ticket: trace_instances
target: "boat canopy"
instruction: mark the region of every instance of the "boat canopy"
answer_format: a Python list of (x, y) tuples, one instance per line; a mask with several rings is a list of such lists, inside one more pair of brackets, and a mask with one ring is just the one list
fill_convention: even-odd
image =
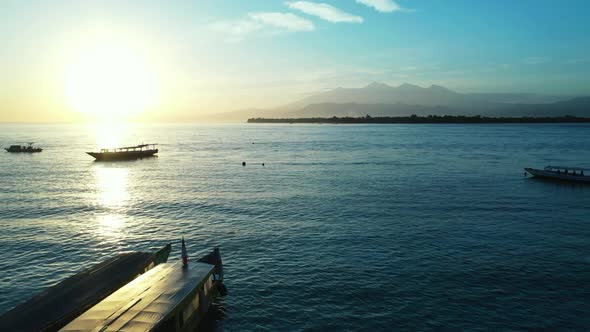
[(543, 169), (547, 170), (551, 170), (555, 169), (556, 170), (564, 170), (581, 171), (590, 171), (590, 169), (588, 168), (576, 167), (558, 166), (547, 166)]
[(189, 298), (194, 298), (205, 283), (212, 281), (215, 265), (198, 262), (191, 262), (187, 268), (183, 268), (181, 262), (176, 263), (162, 263), (157, 266), (115, 292), (71, 322), (60, 331), (148, 331), (152, 330), (176, 314), (178, 310), (183, 310), (183, 304)]
[(152, 144), (143, 144), (135, 146), (123, 147), (115, 148), (118, 149), (126, 149), (143, 148), (145, 147), (154, 146), (158, 144), (156, 143)]
[(105, 148), (101, 149), (101, 152), (117, 152), (126, 151), (133, 150), (131, 151), (138, 150), (142, 150), (143, 148), (147, 148), (152, 147), (153, 150), (157, 144), (158, 143), (154, 143), (152, 144), (144, 144), (133, 146), (124, 147), (110, 148)]

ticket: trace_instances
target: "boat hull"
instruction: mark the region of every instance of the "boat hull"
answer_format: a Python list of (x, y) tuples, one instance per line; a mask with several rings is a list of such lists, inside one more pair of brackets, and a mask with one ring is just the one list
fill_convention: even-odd
[(192, 332), (196, 330), (206, 317), (210, 307), (218, 295), (226, 294), (226, 290), (222, 283), (223, 275), (221, 256), (217, 247), (214, 251), (195, 262), (191, 262), (184, 266), (180, 261), (173, 263), (163, 263), (124, 286), (88, 310), (72, 321), (60, 331), (84, 332), (101, 331), (105, 330), (112, 331), (126, 330), (131, 331), (181, 331)]
[(69, 277), (0, 316), (0, 331), (43, 331), (48, 332), (57, 331), (88, 309), (140, 275), (150, 270), (157, 265), (167, 261), (171, 248), (169, 244), (155, 253), (139, 252), (130, 252), (117, 255), (77, 274)]
[(158, 149), (151, 149), (149, 150), (136, 151), (114, 152), (87, 152), (87, 154), (93, 157), (98, 161), (107, 161), (128, 160), (132, 160), (145, 158), (152, 157), (157, 153), (158, 153)]
[(525, 171), (536, 177), (551, 179), (565, 181), (585, 183), (590, 183), (590, 176), (575, 175), (571, 174), (558, 173), (553, 171), (549, 171), (537, 169), (529, 168), (525, 168)]
[(5, 148), (6, 151), (12, 153), (37, 153), (42, 152), (43, 149), (39, 148), (25, 149), (15, 149)]
[(199, 326), (206, 318), (213, 303), (218, 296), (227, 296), (227, 290), (223, 283), (224, 278), (223, 265), (219, 248), (215, 248), (213, 251), (199, 259), (198, 262), (206, 263), (215, 266), (214, 273), (213, 283), (206, 293), (202, 289), (199, 293), (199, 297), (202, 298), (202, 306), (189, 317), (185, 325), (180, 331), (187, 332), (197, 331)]

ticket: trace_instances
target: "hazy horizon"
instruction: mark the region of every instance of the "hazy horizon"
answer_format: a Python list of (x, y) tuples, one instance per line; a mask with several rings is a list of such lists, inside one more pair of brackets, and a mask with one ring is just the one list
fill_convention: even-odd
[(0, 261), (0, 332), (49, 330), (186, 331), (478, 331), (590, 331), (590, 225), (587, 212), (590, 205), (590, 0), (0, 0), (0, 242), (5, 256)]
[(589, 27), (584, 15), (588, 6), (585, 1), (572, 1), (562, 5), (547, 1), (534, 1), (479, 3), (456, 0), (437, 2), (422, 0), (272, 1), (255, 0), (244, 2), (139, 1), (88, 3), (61, 0), (49, 2), (35, 1), (4, 1), (0, 6), (0, 36), (4, 46), (0, 51), (0, 85), (0, 122), (82, 122), (110, 118), (118, 121), (173, 122), (196, 120), (208, 115), (252, 108), (271, 108), (294, 102), (311, 95), (339, 87), (360, 88), (372, 82), (382, 82), (395, 87), (406, 82), (424, 87), (436, 84), (461, 93), (525, 93), (572, 96), (590, 95), (590, 42), (585, 34)]

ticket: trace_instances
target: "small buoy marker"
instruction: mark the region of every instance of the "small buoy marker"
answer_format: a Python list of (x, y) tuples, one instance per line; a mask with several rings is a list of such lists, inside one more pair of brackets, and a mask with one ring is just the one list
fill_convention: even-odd
[(262, 163), (262, 166), (265, 166), (265, 163)]
[(242, 166), (246, 166), (246, 162), (242, 162)]
[(188, 256), (185, 243), (184, 237), (182, 237), (181, 255), (183, 264), (183, 268), (184, 268), (188, 267)]

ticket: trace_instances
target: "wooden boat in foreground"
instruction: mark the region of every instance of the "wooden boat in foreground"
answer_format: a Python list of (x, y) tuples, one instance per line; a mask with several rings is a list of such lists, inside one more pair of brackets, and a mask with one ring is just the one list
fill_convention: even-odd
[(545, 178), (560, 180), (590, 183), (590, 169), (583, 168), (579, 167), (555, 166), (547, 166), (543, 169), (525, 168), (525, 171), (529, 173), (534, 176)]
[(132, 252), (120, 254), (68, 278), (17, 306), (0, 317), (0, 331), (57, 331), (87, 310), (141, 274), (162, 263), (167, 261), (171, 248), (170, 243), (155, 253), (141, 252)]
[(223, 279), (223, 269), (219, 249), (217, 248), (198, 261), (189, 263), (185, 266), (182, 262), (161, 264), (124, 286), (84, 313), (64, 327), (61, 331), (194, 331), (208, 310), (210, 305), (218, 294), (225, 295), (225, 287), (222, 283)]
[(102, 149), (98, 152), (88, 152), (86, 153), (93, 157), (99, 161), (104, 161), (129, 160), (145, 158), (154, 156), (159, 151), (156, 147), (157, 144), (143, 144), (135, 146), (122, 147), (110, 149)]
[(12, 145), (9, 147), (4, 149), (8, 152), (15, 153), (36, 153), (41, 152), (44, 150), (42, 148), (36, 147), (33, 146), (34, 142), (28, 142), (26, 146), (16, 145)]

